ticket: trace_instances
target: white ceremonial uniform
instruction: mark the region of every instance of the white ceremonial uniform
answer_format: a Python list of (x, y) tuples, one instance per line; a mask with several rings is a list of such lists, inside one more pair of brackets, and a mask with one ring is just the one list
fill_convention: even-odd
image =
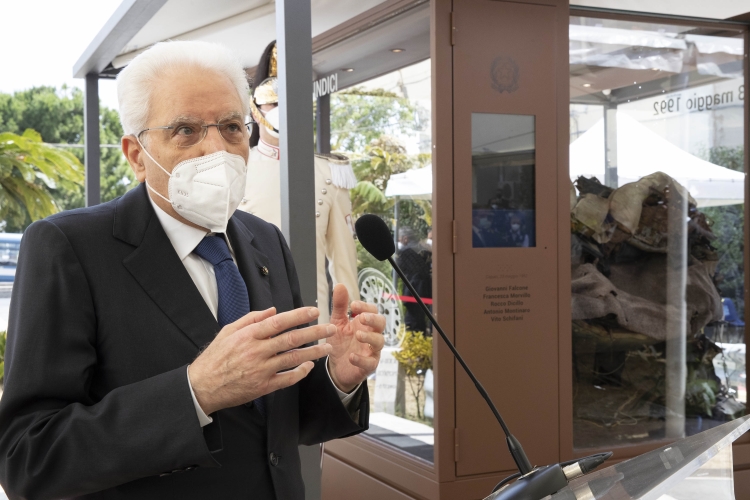
[[(357, 183), (348, 160), (315, 155), (315, 199), (317, 266), (317, 298), (320, 311), (320, 322), (327, 322), (329, 318), (329, 290), (325, 270), (325, 258), (329, 260), (329, 270), (334, 284), (342, 283), (347, 287), (350, 300), (359, 300), (356, 250), (349, 192)], [(279, 149), (262, 141), (250, 151), (245, 197), (238, 208), (278, 226), (281, 224), (280, 194), (280, 172)]]

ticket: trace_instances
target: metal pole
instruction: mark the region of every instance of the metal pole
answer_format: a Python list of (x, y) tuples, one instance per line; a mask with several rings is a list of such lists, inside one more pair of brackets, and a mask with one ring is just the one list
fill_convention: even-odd
[(98, 74), (91, 73), (86, 75), (85, 80), (84, 115), (85, 168), (85, 198), (86, 206), (93, 206), (99, 204), (101, 200), (100, 183), (100, 131), (99, 108)]
[(686, 190), (678, 191), (675, 182), (669, 188), (668, 216), (667, 279), (666, 304), (667, 308), (666, 345), (666, 438), (677, 439), (685, 436), (685, 397), (687, 372), (686, 361), (687, 321), (686, 294), (688, 251), (687, 240), (688, 200)]
[(303, 300), (309, 304), (314, 304), (317, 297), (316, 249), (314, 181), (313, 133), (310, 125), (312, 114), (311, 85), (312, 74), (311, 19), (310, 1), (288, 0), (277, 0), (276, 7), (280, 123), (281, 217), (282, 231), (290, 246), (298, 273)]
[[(394, 200), (394, 217), (395, 221), (394, 226), (394, 245), (398, 253), (399, 229), (399, 209), (400, 197), (395, 195)], [(398, 291), (397, 285), (398, 283), (398, 278), (395, 270), (392, 270), (392, 280), (394, 291), (397, 295)]]
[[(302, 299), (305, 304), (315, 304), (317, 297), (316, 240), (314, 185), (313, 131), (311, 126), (312, 110), (311, 86), (312, 76), (311, 10), (310, 1), (292, 0), (276, 0), (276, 21), (280, 120), (281, 228), (292, 252), (299, 280)], [(321, 446), (299, 446), (306, 500), (319, 500), (321, 496)]]
[(317, 98), (316, 115), (316, 146), (317, 152), (323, 154), (331, 152), (330, 137), (330, 93)]
[(614, 189), (618, 188), (617, 141), (617, 125), (616, 121), (617, 111), (617, 104), (610, 104), (605, 106), (604, 111), (605, 145), (605, 185)]

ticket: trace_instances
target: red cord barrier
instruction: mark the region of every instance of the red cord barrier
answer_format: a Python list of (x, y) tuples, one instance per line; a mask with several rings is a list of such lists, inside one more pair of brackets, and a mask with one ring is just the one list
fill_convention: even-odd
[[(403, 302), (413, 303), (417, 303), (417, 301), (414, 297), (408, 296), (404, 296), (393, 294), (385, 294), (384, 292), (383, 296), (385, 299), (389, 299), (394, 298)], [(433, 302), (431, 298), (421, 298), (425, 305), (432, 305)]]

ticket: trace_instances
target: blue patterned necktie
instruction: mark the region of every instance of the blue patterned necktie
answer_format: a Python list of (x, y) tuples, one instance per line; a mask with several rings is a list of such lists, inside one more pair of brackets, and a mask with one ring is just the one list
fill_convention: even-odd
[[(218, 291), (218, 299), (217, 322), (221, 328), (239, 319), (250, 312), (250, 304), (247, 288), (238, 268), (234, 262), (227, 244), (222, 235), (211, 235), (204, 238), (192, 252), (213, 265)], [(261, 415), (265, 417), (265, 399), (261, 397), (254, 400), (255, 405)]]

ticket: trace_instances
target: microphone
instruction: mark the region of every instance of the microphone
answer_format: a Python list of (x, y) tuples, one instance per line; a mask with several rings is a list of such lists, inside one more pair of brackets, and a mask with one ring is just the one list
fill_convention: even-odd
[(520, 499), (537, 500), (554, 493), (567, 486), (569, 477), (559, 464), (538, 468), (532, 466), (520, 442), (510, 431), (504, 420), (486, 391), (447, 336), (422, 299), (393, 258), (395, 247), (389, 228), (381, 218), (373, 214), (364, 214), (355, 222), (355, 231), (358, 239), (364, 248), (379, 261), (388, 261), (410, 291), (421, 308), (471, 380), (499, 423), (506, 437), (506, 443), (519, 472), (500, 483), (496, 489), (512, 479), (519, 477), (516, 482), (495, 494), (494, 499)]

